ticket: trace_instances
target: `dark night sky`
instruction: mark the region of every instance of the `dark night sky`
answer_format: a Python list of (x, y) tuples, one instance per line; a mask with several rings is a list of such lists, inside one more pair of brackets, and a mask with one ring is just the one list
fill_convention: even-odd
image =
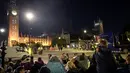
[[(106, 32), (112, 31), (115, 32), (120, 32), (125, 24), (129, 24), (130, 17), (129, 2), (125, 2), (125, 0), (86, 0), (17, 0), (17, 5), (19, 6), (20, 16), (20, 31), (24, 33), (27, 33), (27, 26), (33, 28), (32, 33), (34, 35), (39, 35), (43, 32), (52, 33), (57, 32), (61, 32), (62, 27), (65, 30), (72, 33), (82, 31), (80, 30), (84, 28), (88, 29), (92, 29), (92, 28), (94, 25), (94, 20), (96, 20), (99, 16), (102, 21), (103, 19), (105, 33)], [(6, 0), (0, 1), (0, 10), (1, 8), (0, 15), (0, 27), (6, 27), (7, 29), (6, 14), (6, 6), (8, 1)], [(28, 10), (31, 10), (35, 15), (35, 19), (29, 24), (24, 15)]]

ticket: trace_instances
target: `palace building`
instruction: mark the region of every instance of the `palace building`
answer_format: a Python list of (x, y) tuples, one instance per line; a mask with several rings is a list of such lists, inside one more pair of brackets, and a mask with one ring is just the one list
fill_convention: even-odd
[(31, 43), (30, 42), (40, 43), (44, 46), (51, 46), (52, 41), (51, 37), (48, 36), (44, 37), (32, 37), (29, 35), (25, 36), (19, 35), (19, 11), (16, 5), (16, 0), (10, 0), (9, 7), (8, 12), (7, 10), (8, 19), (9, 29), (8, 42), (8, 46), (12, 46), (16, 44), (17, 43), (29, 43), (27, 42)]

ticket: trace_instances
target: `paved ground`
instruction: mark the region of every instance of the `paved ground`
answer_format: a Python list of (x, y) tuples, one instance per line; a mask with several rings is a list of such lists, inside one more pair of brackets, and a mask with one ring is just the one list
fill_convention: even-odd
[[(60, 57), (62, 53), (67, 53), (71, 56), (69, 57), (72, 57), (74, 53), (79, 53), (77, 54), (85, 53), (88, 57), (90, 55), (91, 56), (92, 55), (94, 51), (84, 51), (80, 50), (68, 49), (63, 49), (63, 51), (56, 50), (50, 51), (46, 51), (44, 50), (42, 55), (34, 55), (34, 60), (36, 61), (38, 57), (42, 57), (43, 60), (46, 64), (48, 61), (48, 54), (56, 55), (56, 56)], [(127, 54), (122, 54), (123, 58), (126, 58)]]
[(60, 57), (62, 53), (68, 53), (70, 57), (72, 57), (74, 53), (79, 53), (77, 54), (86, 53), (86, 55), (92, 55), (93, 53), (93, 51), (84, 51), (80, 50), (68, 49), (64, 49), (61, 51), (57, 50), (49, 51), (44, 50), (42, 55), (34, 55), (34, 60), (37, 60), (38, 57), (42, 57), (42, 59), (46, 62), (48, 62), (48, 54), (56, 55), (56, 56)]

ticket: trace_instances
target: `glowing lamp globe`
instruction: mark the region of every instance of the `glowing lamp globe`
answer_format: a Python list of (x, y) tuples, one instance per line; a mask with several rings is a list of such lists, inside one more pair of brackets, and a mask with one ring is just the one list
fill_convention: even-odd
[(29, 12), (25, 14), (27, 15), (26, 16), (28, 20), (32, 20), (34, 17), (33, 13)]

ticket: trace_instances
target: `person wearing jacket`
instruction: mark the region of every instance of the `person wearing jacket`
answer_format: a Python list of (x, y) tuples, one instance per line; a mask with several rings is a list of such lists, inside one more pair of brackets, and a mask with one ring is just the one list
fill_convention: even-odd
[(128, 56), (126, 58), (126, 63), (123, 65), (125, 66), (123, 66), (119, 69), (116, 71), (119, 73), (130, 73), (130, 54), (128, 54)]
[(97, 73), (115, 73), (117, 68), (116, 63), (116, 62), (112, 53), (108, 48), (107, 45), (108, 45), (106, 40), (102, 39), (101, 38), (99, 45), (99, 46), (96, 50), (96, 51), (93, 56), (95, 60), (96, 64), (95, 62), (96, 66)]
[(60, 61), (57, 56), (52, 56), (48, 63), (47, 63), (46, 67), (49, 68), (50, 72), (53, 73), (66, 73), (66, 71), (63, 65)]
[(51, 73), (50, 69), (46, 67), (48, 66), (45, 65), (41, 67), (39, 71), (39, 73)]
[(18, 67), (17, 67), (14, 73), (25, 73), (25, 71), (24, 67), (20, 66)]
[(79, 56), (79, 60), (78, 60), (81, 65), (81, 66), (85, 72), (89, 67), (89, 62), (88, 57), (84, 54), (86, 53), (81, 53), (83, 54)]

